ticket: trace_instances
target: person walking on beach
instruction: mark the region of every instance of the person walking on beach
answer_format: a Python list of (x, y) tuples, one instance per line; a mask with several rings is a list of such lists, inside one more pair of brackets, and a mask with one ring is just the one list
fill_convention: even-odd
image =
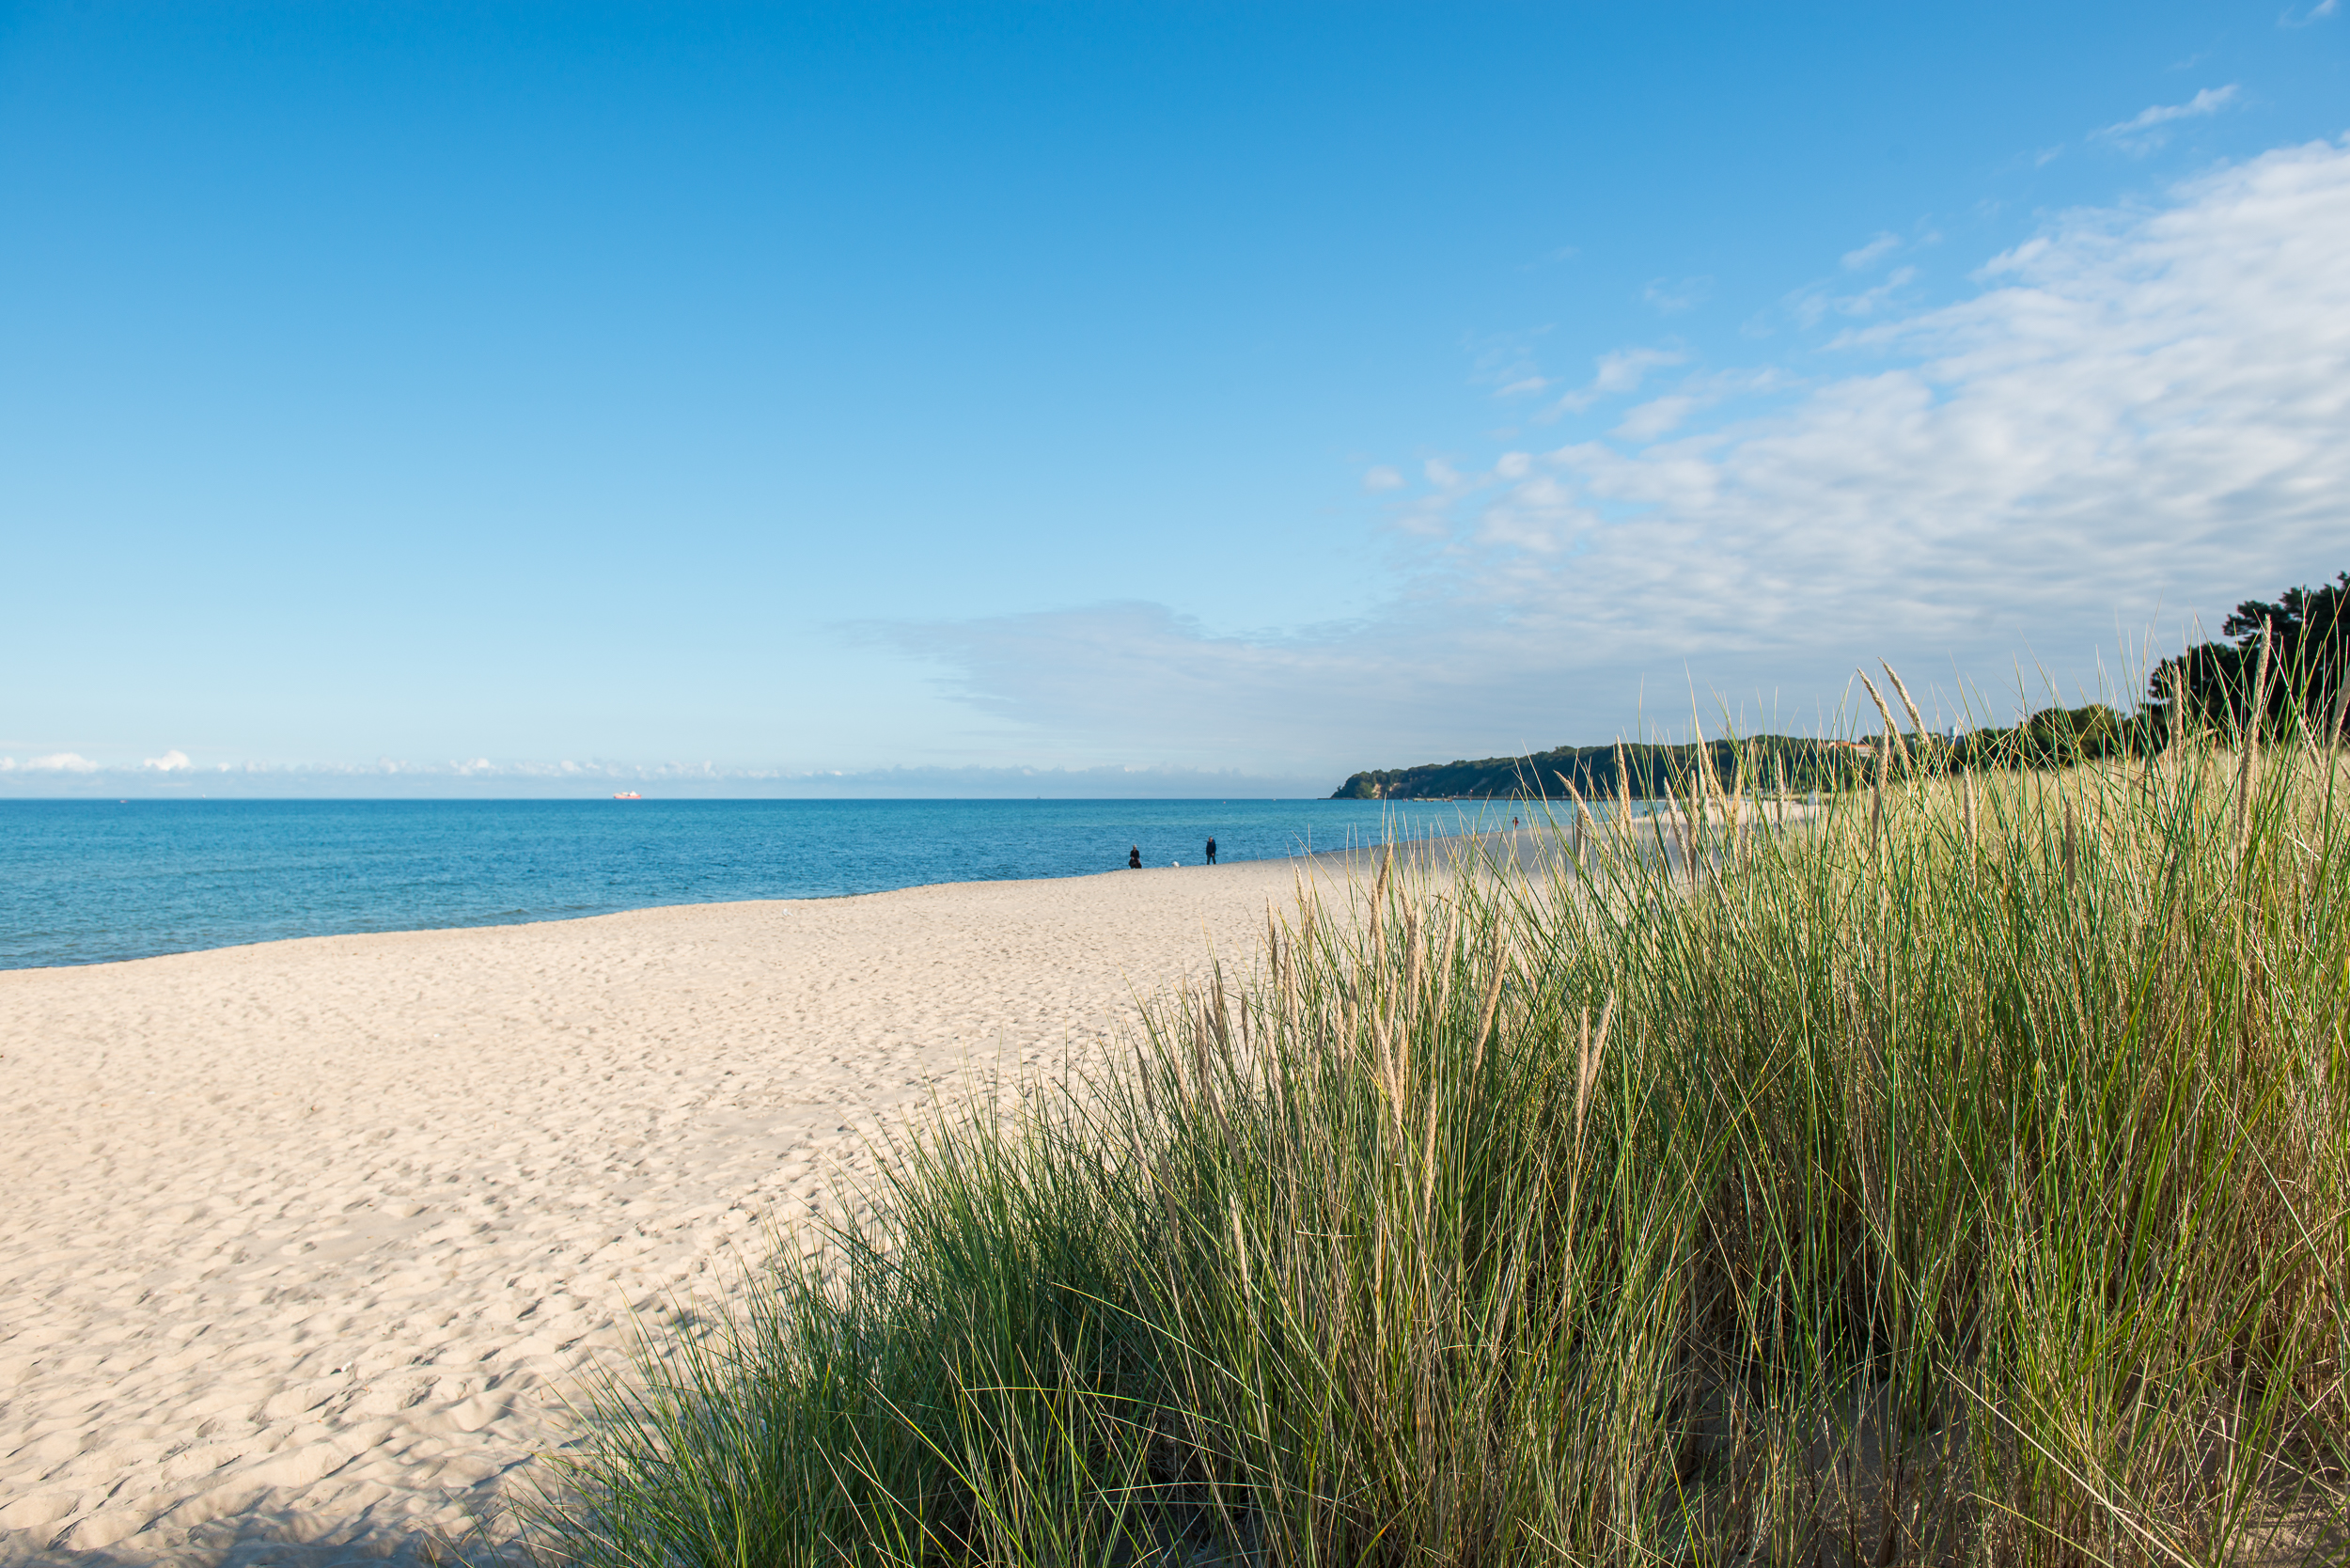
[(1205, 860), (1207, 865), (1214, 865), (1216, 861), (1216, 840), (1213, 838), (1209, 838), (1205, 846)]
[(1130, 869), (1142, 869), (1142, 862), (1139, 851), (1138, 844), (1131, 846), (1128, 865)]

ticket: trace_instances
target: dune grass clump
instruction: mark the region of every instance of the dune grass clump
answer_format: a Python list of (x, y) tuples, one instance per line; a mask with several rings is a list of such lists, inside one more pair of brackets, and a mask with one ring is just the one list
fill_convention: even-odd
[(1901, 773), (1890, 732), (1877, 780), (1780, 827), (1738, 780), (1698, 776), (1667, 817), (1564, 809), (1544, 869), (1400, 861), (1354, 896), (1274, 923), (1250, 970), (1152, 1011), (1127, 1070), (941, 1124), (897, 1152), (871, 1233), (837, 1235), (826, 1262), (776, 1272), (726, 1335), (674, 1347), (612, 1386), (531, 1539), (543, 1553), (586, 1564), (1445, 1564), (1540, 1562), (2210, 1564), (2339, 1559), (2350, 1441), (2349, 845), (2337, 758), (2289, 737), (2231, 753), (2201, 741), (2062, 772)]

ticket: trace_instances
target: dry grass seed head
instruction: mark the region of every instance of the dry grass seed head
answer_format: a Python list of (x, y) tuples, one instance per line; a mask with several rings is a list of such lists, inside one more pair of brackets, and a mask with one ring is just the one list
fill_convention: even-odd
[(1471, 1079), (1475, 1079), (1480, 1069), (1492, 1032), (1508, 968), (1504, 933), (1497, 919), (1492, 927), (1486, 990), (1480, 1006), (1479, 1025), (1471, 1065)]
[(1409, 901), (1404, 904), (1406, 988), (1405, 1013), (1407, 1024), (1417, 1019), (1422, 980), (1424, 957), (1421, 913), (1418, 901)]
[(1589, 1102), (1610, 1029), (1617, 997), (1612, 992), (1606, 1001), (1595, 1035), (1588, 1006), (1582, 1008), (1575, 1117), (1576, 1139), (1580, 1148)]
[(1863, 670), (1856, 672), (1883, 720), (1884, 731), (1889, 745), (1897, 750), (1902, 761), (1907, 762), (1907, 747), (1902, 742), (1898, 727), (1889, 707), (1874, 683)]
[(1619, 808), (1615, 826), (1618, 834), (1628, 841), (1631, 830), (1632, 815), (1632, 797), (1624, 748), (1620, 741), (1614, 747)]
[(1880, 660), (1881, 664), (1911, 721), (1913, 732), (1920, 738), (1921, 744), (1927, 732), (1921, 714), (1902, 679), (1889, 664)]

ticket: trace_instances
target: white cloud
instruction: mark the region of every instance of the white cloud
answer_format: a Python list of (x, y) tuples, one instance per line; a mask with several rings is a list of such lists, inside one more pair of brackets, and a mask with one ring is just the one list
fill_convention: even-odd
[(1895, 268), (1877, 285), (1855, 293), (1840, 294), (1825, 284), (1814, 284), (1789, 295), (1785, 304), (1804, 327), (1812, 329), (1830, 315), (1860, 317), (1879, 314), (1897, 302), (1898, 298), (1919, 274), (1915, 265)]
[(1899, 291), (1916, 279), (1919, 271), (1913, 267), (1901, 267), (1889, 274), (1882, 284), (1862, 292), (1835, 302), (1835, 307), (1844, 314), (1856, 316), (1874, 315), (1886, 308)]
[(1676, 280), (1653, 279), (1645, 286), (1642, 292), (1642, 300), (1662, 314), (1673, 314), (1689, 310), (1711, 297), (1714, 281), (1709, 275)]
[[(1292, 796), (1326, 790), (1318, 775), (1246, 774), (1225, 765), (1187, 768), (1149, 761), (1086, 767), (897, 766), (882, 768), (791, 769), (698, 762), (558, 761), (418, 763), (381, 757), (367, 764), (246, 762), (196, 770), (197, 779), (212, 798), (599, 798), (618, 789), (638, 789), (650, 798), (983, 797), (1050, 798)], [(165, 794), (185, 799), (188, 783), (157, 778), (153, 769), (89, 763), (59, 769), (54, 757), (23, 763), (0, 757), (0, 772), (18, 797), (68, 793), (88, 798)]]
[(2285, 27), (2300, 27), (2336, 15), (2340, 0), (2321, 0), (2317, 5), (2296, 17), (2290, 8), (2279, 18), (2279, 25)]
[(24, 766), (26, 770), (80, 774), (97, 772), (102, 764), (71, 752), (60, 752), (28, 760)]
[(2235, 100), (2240, 87), (2234, 83), (2221, 87), (2201, 89), (2187, 103), (2150, 106), (2130, 119), (2092, 132), (2092, 139), (2108, 140), (2129, 151), (2142, 153), (2160, 146), (2168, 133), (2160, 128), (2185, 118), (2206, 117), (2217, 113)]
[[(2350, 141), (2284, 149), (2180, 185), (2152, 208), (2076, 211), (1980, 269), (1971, 298), (1906, 315), (1887, 298), (1835, 340), (1847, 373), (1804, 385), (1772, 366), (1738, 373), (1779, 400), (1724, 426), (1692, 429), (1704, 377), (1632, 410), (1612, 438), (1429, 468), (1441, 492), (1421, 504), (1391, 599), (1357, 619), (1265, 634), (1215, 631), (1158, 605), (1128, 604), (916, 629), (898, 636), (955, 669), (954, 690), (1030, 734), (1127, 744), (1172, 736), (1214, 754), (1354, 768), (1606, 737), (1639, 723), (1633, 705), (1643, 680), (1751, 694), (1759, 687), (1834, 700), (1852, 664), (1883, 654), (1917, 678), (1999, 682), (2016, 661), (2046, 660), (2067, 695), (2123, 636), (2197, 615), (2212, 627), (2234, 602), (2350, 568)], [(1581, 400), (1636, 388), (1681, 352), (1634, 349), (1605, 359)]]
[(1881, 232), (1865, 244), (1841, 257), (1841, 264), (1846, 271), (1860, 271), (1868, 269), (1901, 247), (1903, 242), (1895, 235)]
[(1549, 382), (1540, 373), (1535, 355), (1536, 347), (1551, 329), (1546, 326), (1472, 337), (1468, 344), (1474, 351), (1473, 382), (1496, 388), (1496, 395), (1506, 398), (1542, 389)]
[(164, 773), (190, 770), (193, 764), (185, 752), (176, 749), (168, 749), (162, 757), (146, 759), (142, 764), (143, 768)]
[(1773, 368), (1756, 369), (1717, 371), (1688, 376), (1671, 392), (1633, 407), (1609, 433), (1618, 439), (1639, 444), (1653, 441), (1678, 429), (1695, 414), (1735, 397), (1773, 393), (1785, 389), (1791, 379)]
[(1613, 351), (1597, 358), (1593, 379), (1583, 387), (1565, 396), (1555, 406), (1555, 411), (1576, 412), (1588, 409), (1603, 398), (1636, 392), (1651, 371), (1685, 363), (1689, 355), (1679, 349), (1639, 347)]
[(1684, 363), (1688, 355), (1677, 350), (1634, 349), (1611, 353), (1601, 357), (1592, 385), (1594, 390), (1605, 393), (1636, 391), (1651, 369)]
[(1597, 524), (1598, 518), (1571, 484), (1561, 482), (1553, 473), (1536, 470), (1532, 462), (1520, 454), (1521, 462), (1496, 471), (1510, 481), (1507, 490), (1479, 515), (1473, 538), (1478, 546), (1554, 557), (1569, 548), (1577, 537)]
[(1678, 428), (1699, 406), (1699, 400), (1687, 394), (1669, 394), (1635, 406), (1611, 433), (1622, 439), (1637, 442), (1651, 441)]
[[(1782, 416), (1729, 432), (1715, 446), (1629, 456), (1596, 443), (1549, 455), (1597, 501), (1645, 508), (1641, 518), (1593, 536), (1584, 573), (1627, 586), (1652, 575), (1651, 558), (1702, 558), (1709, 568), (1680, 590), (1696, 630), (1683, 648), (1804, 639), (1804, 623), (1901, 640), (2002, 642), (1993, 625), (2079, 626), (2271, 591), (2299, 573), (2332, 571), (2350, 501), (2350, 274), (2334, 260), (2350, 245), (2350, 149), (2324, 144), (2279, 152), (2182, 188), (2167, 209), (2142, 217), (2083, 212), (1987, 266), (1976, 299), (1854, 333), (1848, 345), (1909, 359), (1825, 385)], [(1787, 585), (1756, 598), (1755, 583)]]

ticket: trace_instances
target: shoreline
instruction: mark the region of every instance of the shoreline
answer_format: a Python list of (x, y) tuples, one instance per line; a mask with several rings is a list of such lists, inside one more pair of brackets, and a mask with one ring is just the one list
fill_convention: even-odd
[[(566, 925), (656, 911), (784, 904), (830, 904), (938, 889), (1084, 884), (1094, 879), (1134, 875), (1136, 868), (1120, 868), (1033, 877), (987, 878), (908, 884), (853, 892), (757, 899), (686, 900), (629, 905), (580, 914), (355, 931), (330, 931), (56, 964), (0, 965), (0, 983), (12, 975), (82, 971), (307, 942), (341, 941)], [(1332, 850), (1311, 850), (1286, 855), (1221, 860), (1213, 868), (1198, 863), (1138, 868), (1145, 872), (1227, 870), (1272, 866), (1370, 870), (1383, 852), (1430, 852), (1440, 846), (1483, 845), (1510, 839), (1515, 863), (1521, 870), (1543, 860), (1539, 846), (1568, 834), (1571, 807), (1546, 823), (1538, 821), (1514, 827), (1398, 839)], [(1783, 826), (1808, 819), (1817, 809), (1792, 800), (1774, 803), (1747, 802), (1745, 821)], [(1683, 827), (1683, 812), (1640, 800), (1635, 820), (1643, 823), (1657, 822), (1677, 832)]]
[[(688, 900), (627, 905), (582, 914), (470, 921), (459, 924), (394, 927), (377, 930), (319, 932), (72, 963), (14, 965), (0, 964), (0, 979), (16, 974), (82, 971), (221, 952), (234, 952), (300, 942), (343, 941), (423, 934), (563, 925), (662, 910), (776, 904), (827, 904), (935, 889), (1081, 884), (1093, 879), (1136, 875), (1136, 868), (1120, 868), (1032, 877), (1012, 877), (916, 883), (849, 892), (757, 899)], [(1361, 859), (1368, 865), (1383, 848), (1402, 849), (1483, 840), (1510, 830), (1429, 836), (1332, 850), (1310, 850), (1282, 856), (1222, 859), (1213, 868), (1195, 862), (1179, 866), (1142, 866), (1142, 872), (1228, 870), (1266, 866), (1320, 867)]]

